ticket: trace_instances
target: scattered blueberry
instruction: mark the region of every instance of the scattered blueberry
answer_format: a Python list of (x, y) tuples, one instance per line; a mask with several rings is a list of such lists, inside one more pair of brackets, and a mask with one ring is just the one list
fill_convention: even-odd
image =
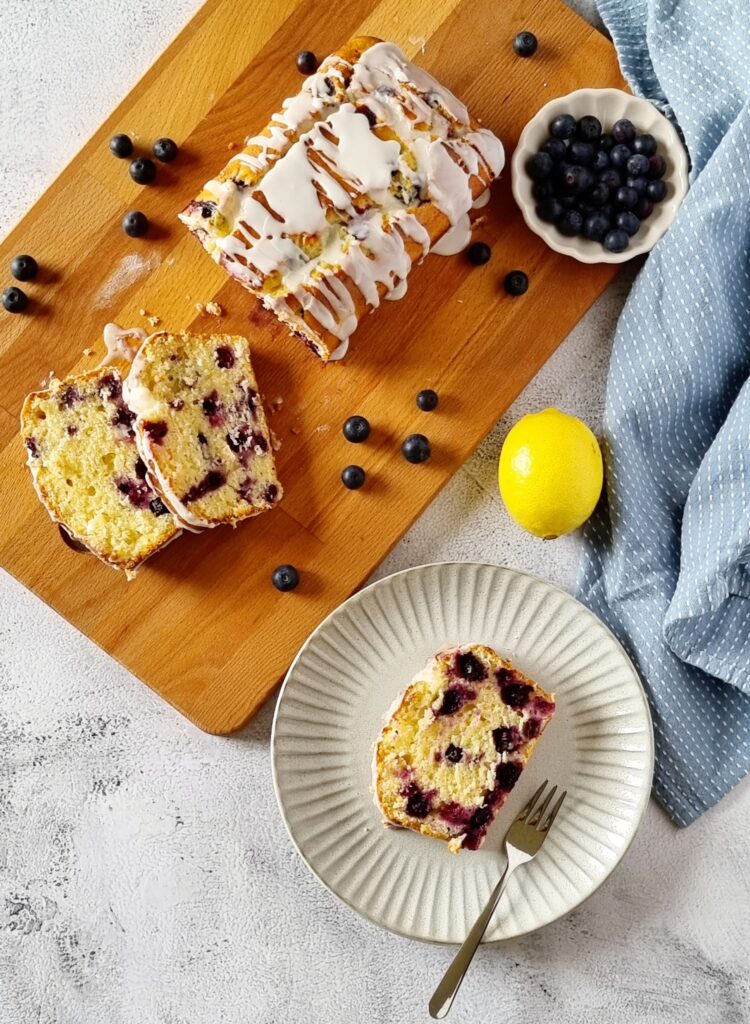
[(537, 181), (547, 178), (552, 172), (554, 165), (553, 157), (547, 152), (541, 151), (535, 154), (527, 163), (527, 171), (532, 180)]
[(343, 426), (343, 433), (346, 439), (352, 443), (362, 443), (370, 436), (370, 425), (368, 421), (365, 417), (358, 415), (348, 417)]
[(482, 265), (487, 263), (491, 256), (491, 251), (490, 246), (483, 242), (475, 242), (468, 248), (467, 253), (468, 258), (471, 263), (476, 266)]
[(27, 294), (17, 287), (12, 286), (3, 290), (2, 297), (2, 302), (5, 310), (11, 313), (21, 313), (27, 308), (28, 300)]
[(622, 209), (632, 210), (636, 206), (639, 197), (637, 192), (633, 189), (626, 186), (622, 186), (617, 191), (615, 195), (615, 205)]
[(567, 153), (567, 147), (564, 141), (555, 137), (551, 137), (543, 144), (542, 151), (546, 153), (556, 162), (563, 160)]
[(641, 176), (646, 175), (649, 169), (649, 159), (646, 155), (636, 153), (628, 159), (626, 166), (628, 174), (632, 176)]
[(525, 58), (531, 57), (536, 51), (538, 47), (538, 41), (536, 36), (532, 33), (528, 31), (523, 31), (516, 35), (514, 39), (513, 46), (515, 53), (519, 56)]
[(555, 118), (550, 125), (550, 134), (557, 139), (569, 139), (575, 134), (576, 128), (576, 120), (571, 114), (562, 114)]
[(529, 284), (529, 279), (525, 272), (518, 270), (513, 270), (507, 274), (504, 280), (504, 287), (507, 293), (513, 296), (521, 296), (528, 290)]
[(122, 226), (124, 233), (131, 237), (141, 237), (147, 233), (149, 226), (147, 216), (140, 211), (130, 211), (124, 215), (122, 222)]
[(153, 146), (152, 151), (155, 158), (163, 163), (168, 163), (175, 160), (179, 152), (177, 144), (171, 139), (167, 137), (163, 137), (156, 140)]
[(654, 203), (662, 201), (666, 197), (667, 191), (667, 186), (663, 180), (654, 180), (649, 182), (646, 191), (646, 197)]
[(132, 179), (137, 183), (143, 185), (151, 184), (156, 176), (156, 167), (151, 159), (144, 157), (138, 157), (129, 164), (129, 172)]
[(296, 59), (296, 65), (299, 72), (304, 75), (310, 75), (316, 72), (318, 67), (318, 60), (313, 52), (305, 50), (298, 53)]
[(413, 464), (419, 464), (428, 460), (431, 455), (431, 448), (429, 440), (425, 435), (417, 433), (408, 436), (404, 441), (402, 447), (402, 452), (406, 460)]
[(431, 412), (438, 406), (439, 398), (437, 392), (432, 389), (424, 389), (417, 394), (416, 399), (416, 403), (419, 409), (425, 412)]
[(623, 230), (631, 237), (637, 233), (640, 227), (640, 222), (637, 216), (630, 210), (624, 210), (617, 214), (615, 221), (616, 227)]
[(132, 141), (128, 135), (123, 133), (118, 133), (112, 137), (109, 143), (110, 150), (113, 155), (121, 159), (129, 157), (133, 151), (133, 145)]
[(577, 137), (587, 143), (596, 143), (600, 136), (602, 127), (601, 123), (595, 116), (589, 115), (585, 115), (578, 120), (576, 128)]
[(634, 125), (628, 118), (622, 118), (613, 124), (612, 135), (616, 143), (620, 143), (629, 144), (633, 142), (636, 134)]
[(653, 180), (662, 178), (666, 171), (666, 162), (663, 156), (656, 154), (649, 158), (649, 169), (647, 175), (648, 178)]
[(17, 256), (11, 261), (10, 270), (13, 277), (18, 280), (24, 282), (33, 279), (38, 273), (38, 265), (36, 260), (30, 255), (23, 254)]
[(647, 157), (651, 157), (656, 153), (657, 145), (656, 141), (652, 135), (645, 133), (636, 137), (632, 145), (633, 152), (637, 154), (642, 154)]
[(452, 743), (446, 748), (445, 757), (449, 762), (454, 764), (458, 763), (462, 760), (464, 751), (461, 747)]
[(628, 162), (631, 157), (631, 151), (625, 144), (618, 144), (614, 146), (609, 155), (611, 165), (615, 168), (625, 170)]
[(605, 236), (603, 242), (604, 248), (614, 253), (620, 253), (627, 249), (629, 242), (628, 234), (620, 228), (616, 228), (609, 231)]
[(360, 489), (364, 485), (366, 477), (365, 471), (360, 466), (354, 465), (349, 465), (341, 472), (341, 479), (344, 485), (347, 489), (354, 490)]
[(275, 588), (280, 591), (285, 592), (291, 591), (297, 587), (299, 582), (299, 574), (296, 568), (290, 564), (284, 564), (277, 567), (274, 571), (272, 577), (272, 582)]
[(565, 212), (558, 222), (558, 227), (561, 233), (568, 237), (573, 237), (581, 232), (583, 224), (583, 214), (574, 208)]

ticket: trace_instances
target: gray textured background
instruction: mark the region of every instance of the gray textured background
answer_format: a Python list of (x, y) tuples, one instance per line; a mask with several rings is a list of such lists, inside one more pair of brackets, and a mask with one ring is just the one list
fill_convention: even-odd
[[(272, 701), (243, 735), (221, 740), (200, 733), (7, 576), (0, 576), (0, 1024), (162, 1024), (412, 1022), (427, 1020), (426, 999), (452, 953), (396, 938), (359, 919), (318, 885), (295, 855), (276, 811), (268, 765)], [(677, 832), (653, 802), (634, 846), (610, 881), (575, 913), (534, 936), (480, 952), (451, 1019), (478, 1024), (501, 1021), (619, 1024), (698, 1022), (732, 1024), (749, 1020), (750, 785), (746, 782), (689, 830)], [(0, 232), (10, 228), (198, 6), (196, 0), (54, 0), (3, 0), (0, 24)], [(471, 558), (507, 562), (572, 588), (579, 548), (576, 536), (545, 545), (517, 531), (502, 509), (495, 484), (496, 457), (507, 426), (525, 411), (553, 403), (598, 425), (611, 333), (630, 280), (627, 270), (578, 327), (474, 456), (389, 557), (379, 574), (432, 559)], [(420, 35), (417, 18), (407, 35)]]

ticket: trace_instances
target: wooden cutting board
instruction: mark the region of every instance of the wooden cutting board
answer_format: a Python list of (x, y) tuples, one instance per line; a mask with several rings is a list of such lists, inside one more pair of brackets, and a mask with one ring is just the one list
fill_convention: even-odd
[[(230, 147), (258, 129), (302, 81), (293, 61), (300, 48), (324, 55), (354, 35), (371, 34), (394, 41), (450, 88), (503, 140), (508, 160), (524, 123), (549, 99), (580, 87), (623, 86), (611, 44), (557, 0), (349, 0), (345, 3), (302, 0), (209, 0), (1, 246), (0, 267), (21, 251), (33, 254), (44, 270), (26, 289), (32, 300), (26, 315), (0, 314), (0, 564), (207, 732), (228, 733), (244, 725), (277, 683), (306, 636), (335, 606), (361, 584), (448, 480), (613, 277), (616, 268), (586, 266), (554, 253), (526, 228), (511, 196), (509, 167), (496, 187), (477, 236), (494, 247), (489, 265), (473, 269), (463, 257), (431, 257), (410, 276), (408, 295), (364, 319), (345, 362), (324, 367), (218, 268), (176, 220), (176, 213), (227, 160)], [(139, 310), (158, 315), (164, 328), (249, 333), (273, 429), (283, 443), (277, 461), (287, 495), (279, 508), (239, 527), (185, 536), (147, 563), (134, 582), (64, 545), (33, 491), (17, 429), (21, 400), (53, 370), (60, 376), (91, 367), (101, 358), (101, 329), (107, 320), (147, 326)], [(182, 148), (174, 165), (159, 165), (157, 184), (143, 189), (130, 180), (126, 163), (108, 154), (108, 139), (123, 130), (147, 148), (156, 136), (171, 135)], [(430, 436), (434, 458), (422, 466), (408, 465), (399, 452), (403, 437), (418, 430)], [(367, 444), (352, 447), (341, 435), (342, 422), (353, 413), (365, 414), (374, 428)], [(119, 227), (127, 209), (143, 209), (154, 227), (148, 239), (128, 239)], [(279, 594), (270, 583), (272, 569), (284, 561), (298, 566), (302, 582), (295, 593)], [(347, 492), (338, 481), (341, 469), (354, 461), (367, 469), (368, 482), (361, 492)], [(501, 280), (513, 267), (526, 270), (532, 285), (521, 299), (505, 295)], [(541, 41), (535, 58), (522, 60), (512, 52), (513, 35), (527, 28)], [(440, 392), (438, 412), (419, 413), (414, 395), (427, 386)], [(221, 320), (196, 313), (195, 303), (214, 299), (226, 310)]]

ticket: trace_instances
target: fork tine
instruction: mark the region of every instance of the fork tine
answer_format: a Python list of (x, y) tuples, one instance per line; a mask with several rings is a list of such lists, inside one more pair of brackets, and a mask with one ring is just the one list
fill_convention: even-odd
[(529, 801), (517, 816), (516, 821), (525, 821), (543, 792), (549, 781), (545, 780), (533, 795)]
[(544, 824), (539, 825), (539, 829), (545, 832), (549, 831), (550, 828), (567, 795), (567, 790), (562, 792), (562, 794), (549, 814)]
[(540, 807), (534, 811), (533, 815), (530, 816), (527, 823), (533, 827), (539, 828), (540, 823), (545, 814), (546, 811), (557, 790), (557, 786), (555, 784), (550, 790)]

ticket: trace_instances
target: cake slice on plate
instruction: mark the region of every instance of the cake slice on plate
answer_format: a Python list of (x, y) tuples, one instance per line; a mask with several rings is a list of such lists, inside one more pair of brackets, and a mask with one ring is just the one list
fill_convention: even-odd
[(137, 353), (125, 385), (125, 399), (136, 414), (135, 429), (138, 447), (162, 499), (182, 523), (191, 528), (210, 528), (225, 523), (234, 524), (273, 507), (283, 494), (277, 477), (271, 438), (251, 364), (249, 346), (245, 337), (217, 335), (205, 336), (159, 332), (148, 337)]
[(433, 657), (402, 694), (376, 744), (374, 767), (375, 798), (388, 822), (446, 841), (452, 851), (479, 849), (493, 820), (520, 776), (555, 709), (554, 698), (490, 648), (478, 643), (443, 650)]
[(21, 431), (35, 488), (49, 513), (70, 538), (108, 564), (131, 575), (144, 560), (179, 534), (179, 526), (146, 478), (148, 473), (136, 447), (133, 427), (134, 415), (123, 400), (121, 376), (115, 367), (104, 367), (62, 380), (53, 380), (48, 389), (27, 395), (21, 412)]

